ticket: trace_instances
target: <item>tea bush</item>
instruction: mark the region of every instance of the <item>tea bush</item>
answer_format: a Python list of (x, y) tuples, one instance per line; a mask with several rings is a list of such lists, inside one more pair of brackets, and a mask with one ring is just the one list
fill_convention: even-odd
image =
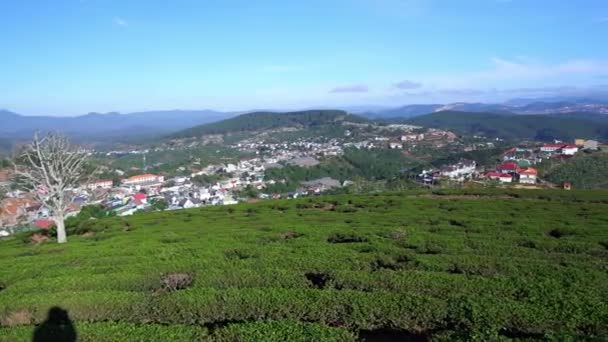
[[(108, 341), (130, 339), (151, 341), (172, 340), (252, 340), (328, 340), (351, 341), (363, 336), (414, 336), (438, 340), (553, 339), (557, 340), (608, 339), (608, 191), (560, 191), (475, 189), (357, 195), (343, 195), (242, 204), (229, 207), (210, 207), (171, 212), (152, 212), (126, 218), (106, 217), (83, 221), (73, 228), (69, 244), (59, 245), (52, 240), (35, 245), (20, 235), (0, 242), (0, 341), (30, 340), (34, 325), (43, 322), (50, 307), (59, 306), (68, 311), (82, 339)], [(179, 275), (172, 284), (168, 275)]]

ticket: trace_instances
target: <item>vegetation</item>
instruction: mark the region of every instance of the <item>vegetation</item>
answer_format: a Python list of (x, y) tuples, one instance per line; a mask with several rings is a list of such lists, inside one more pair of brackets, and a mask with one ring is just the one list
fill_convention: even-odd
[(266, 178), (279, 181), (285, 180), (285, 183), (279, 183), (273, 186), (269, 186), (267, 191), (272, 192), (284, 192), (293, 191), (300, 186), (301, 181), (307, 181), (324, 177), (330, 177), (342, 181), (355, 179), (374, 180), (387, 180), (397, 177), (404, 168), (408, 167), (412, 167), (420, 163), (403, 155), (402, 151), (387, 149), (377, 149), (371, 150), (351, 148), (346, 148), (343, 156), (335, 158), (328, 158), (318, 165), (306, 168), (292, 165), (288, 165), (282, 168), (271, 169), (266, 171)]
[[(194, 149), (180, 149), (160, 151), (151, 151), (145, 154), (145, 165), (147, 172), (164, 173), (170, 175), (190, 175), (192, 170), (189, 169), (195, 162), (200, 168), (210, 164), (229, 163), (234, 163), (248, 154), (225, 146), (213, 145), (206, 146)], [(141, 173), (144, 166), (144, 156), (141, 154), (128, 154), (123, 156), (99, 157), (94, 160), (96, 165), (111, 165), (112, 168), (120, 169), (126, 172), (128, 176)], [(107, 174), (100, 175), (100, 178), (112, 178), (116, 176), (107, 172)]]
[[(584, 153), (580, 153), (570, 160), (548, 168), (545, 176), (548, 181), (558, 185), (564, 182), (571, 182), (575, 188), (586, 189), (596, 189), (608, 188), (608, 153), (596, 153), (588, 155)], [(551, 164), (551, 162), (545, 162), (543, 163)]]
[(173, 212), (155, 212), (124, 218), (110, 217), (90, 220), (91, 232), (73, 236), (68, 246), (50, 242), (34, 245), (17, 237), (0, 242), (0, 341), (26, 340), (31, 336), (34, 324), (43, 321), (49, 308), (58, 305), (69, 312), (79, 336), (86, 340), (202, 340), (231, 341), (336, 340), (351, 341), (359, 337), (374, 338), (388, 333), (403, 341), (412, 337), (452, 340), (544, 339), (549, 340), (608, 339), (608, 230), (608, 195), (605, 191), (471, 190), (420, 191), (369, 196), (342, 195), (203, 208)]
[(197, 126), (176, 133), (171, 137), (178, 138), (185, 138), (213, 134), (222, 134), (247, 131), (254, 131), (274, 129), (286, 127), (316, 127), (338, 123), (345, 121), (356, 122), (367, 122), (366, 119), (338, 110), (310, 110), (305, 111), (281, 113), (271, 112), (257, 112), (245, 114), (232, 118), (208, 124)]
[(462, 134), (481, 135), (506, 139), (532, 139), (542, 141), (550, 141), (554, 139), (572, 140), (576, 138), (590, 138), (608, 139), (608, 119), (600, 115), (593, 116), (588, 114), (580, 117), (569, 115), (516, 115), (447, 111), (443, 111), (417, 117), (407, 121), (413, 124), (422, 126), (454, 130)]
[[(483, 165), (488, 166), (495, 165), (502, 162), (502, 155), (506, 149), (502, 147), (496, 147), (498, 148), (483, 149), (465, 152), (451, 153), (444, 155), (438, 156), (430, 163), (435, 167), (439, 167), (455, 163), (462, 159), (472, 160), (476, 161), (478, 165)], [(436, 154), (441, 154), (441, 152), (437, 152)]]

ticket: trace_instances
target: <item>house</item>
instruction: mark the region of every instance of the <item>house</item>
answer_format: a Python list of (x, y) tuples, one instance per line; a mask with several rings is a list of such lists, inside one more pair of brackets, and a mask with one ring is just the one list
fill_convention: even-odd
[(555, 144), (544, 144), (540, 149), (541, 152), (545, 152), (552, 153), (559, 152), (564, 146), (568, 146), (567, 145), (559, 143)]
[(9, 169), (2, 169), (4, 170), (0, 170), (0, 184), (7, 183), (9, 182), (11, 177), (11, 173)]
[(186, 198), (181, 200), (180, 200), (178, 204), (181, 207), (185, 209), (193, 208), (196, 206), (190, 198)]
[(403, 145), (399, 143), (394, 142), (390, 142), (392, 143), (389, 143), (389, 147), (392, 149), (402, 149), (403, 147)]
[(598, 150), (598, 142), (595, 140), (588, 140), (584, 142), (583, 148), (586, 150)]
[(579, 148), (577, 146), (573, 145), (566, 145), (561, 148), (561, 153), (564, 155), (573, 155), (577, 153)]
[(160, 176), (152, 174), (141, 174), (143, 175), (138, 175), (130, 177), (121, 181), (122, 185), (146, 185), (159, 183), (163, 183), (164, 181), (164, 176)]
[(516, 161), (519, 167), (522, 168), (526, 168), (531, 167), (534, 162), (535, 161), (533, 161), (526, 159), (517, 159)]
[(138, 192), (133, 196), (133, 200), (134, 204), (138, 207), (145, 206), (143, 205), (147, 204), (147, 196), (146, 194), (142, 192)]
[(562, 184), (562, 188), (565, 190), (571, 190), (572, 186), (571, 182), (563, 182)]
[(55, 225), (55, 223), (53, 220), (49, 219), (39, 219), (35, 221), (34, 220), (33, 225), (37, 228), (47, 230), (49, 229)]
[(113, 180), (109, 180), (105, 179), (107, 180), (97, 180), (89, 183), (85, 185), (85, 188), (92, 190), (99, 189), (108, 189), (112, 188), (113, 184)]
[(485, 175), (490, 179), (499, 181), (502, 183), (510, 183), (514, 180), (511, 174), (498, 172), (490, 172)]
[(451, 165), (442, 167), (440, 171), (440, 175), (444, 177), (452, 178), (453, 179), (467, 177), (472, 175), (475, 170), (476, 166), (476, 161), (461, 159), (458, 163)]
[(515, 160), (517, 159), (517, 149), (518, 148), (514, 147), (510, 149), (509, 149), (503, 153), (503, 159), (504, 161)]
[(533, 168), (529, 167), (524, 169), (519, 172), (519, 182), (525, 184), (536, 184), (538, 171)]
[(519, 169), (520, 171), (519, 165), (515, 162), (510, 161), (512, 162), (506, 162), (501, 164), (497, 167), (497, 171), (500, 173), (507, 174), (518, 173)]
[(38, 204), (36, 202), (27, 198), (6, 198), (0, 202), (0, 226), (12, 226), (16, 225), (25, 218), (27, 217), (27, 208), (35, 206)]
[(583, 147), (585, 143), (585, 139), (576, 139), (575, 138), (574, 145), (579, 147)]

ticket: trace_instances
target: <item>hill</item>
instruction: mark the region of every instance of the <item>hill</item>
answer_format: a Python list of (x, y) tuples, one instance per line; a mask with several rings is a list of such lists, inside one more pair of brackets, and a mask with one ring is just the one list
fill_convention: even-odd
[(438, 104), (415, 104), (413, 105), (408, 105), (400, 107), (394, 108), (375, 111), (367, 115), (371, 117), (378, 118), (393, 118), (397, 117), (402, 118), (409, 118), (418, 116), (434, 112), (443, 105)]
[(349, 114), (347, 112), (338, 110), (305, 110), (307, 111), (285, 112), (256, 112), (244, 114), (228, 119), (203, 125), (196, 126), (176, 133), (170, 136), (176, 138), (181, 138), (201, 136), (209, 134), (222, 134), (240, 132), (249, 132), (290, 127), (299, 128), (312, 128), (330, 125), (340, 124), (346, 121), (360, 123), (367, 122), (367, 120), (358, 116)]
[(509, 139), (532, 139), (544, 141), (550, 141), (554, 139), (572, 140), (576, 138), (585, 138), (608, 139), (608, 115), (583, 113), (579, 118), (576, 114), (560, 115), (504, 115), (489, 113), (482, 113), (443, 111), (413, 118), (408, 123), (429, 127), (449, 129), (465, 134), (472, 134)]
[(507, 339), (603, 340), (608, 338), (608, 275), (604, 266), (608, 255), (608, 204), (606, 191), (484, 191), (382, 194), (371, 196), (329, 196), (136, 215), (131, 217), (86, 220), (71, 229), (70, 243), (64, 245), (48, 242), (35, 246), (24, 235), (0, 242), (0, 341), (30, 340), (34, 325), (43, 321), (49, 308), (57, 306), (67, 311), (81, 340), (193, 341), (198, 339), (222, 341), (348, 341), (411, 340), (492, 340)]
[[(545, 175), (547, 180), (555, 184), (560, 184), (563, 182), (571, 182), (574, 187), (578, 189), (604, 189), (608, 188), (608, 153), (596, 153), (589, 155), (581, 153), (571, 159), (557, 165), (550, 165)], [(547, 161), (542, 164), (551, 164), (557, 162)]]
[(170, 110), (172, 111), (149, 111), (126, 114), (114, 113), (101, 114), (97, 113), (90, 113), (85, 115), (72, 117), (42, 116), (25, 116), (7, 111), (0, 111), (0, 138), (15, 140), (31, 138), (35, 131), (58, 131), (78, 139), (87, 141), (111, 138), (118, 138), (159, 134), (163, 134), (200, 124), (227, 118), (234, 114), (206, 110), (194, 111)]

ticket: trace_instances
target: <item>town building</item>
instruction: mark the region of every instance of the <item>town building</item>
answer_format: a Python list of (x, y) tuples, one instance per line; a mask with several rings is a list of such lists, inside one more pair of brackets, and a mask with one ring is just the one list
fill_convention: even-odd
[(130, 177), (121, 181), (122, 185), (148, 185), (158, 183), (163, 183), (164, 181), (164, 176), (162, 176), (151, 174), (141, 174), (143, 175), (138, 175)]
[(525, 169), (524, 169), (519, 172), (519, 182), (523, 184), (536, 184), (537, 180), (538, 171), (533, 168), (529, 167)]
[(598, 150), (598, 142), (595, 140), (588, 140), (584, 142), (583, 148), (587, 150)]
[(566, 145), (561, 148), (561, 153), (564, 155), (573, 155), (577, 153), (579, 148), (577, 146), (573, 145)]
[(555, 153), (560, 151), (564, 146), (567, 146), (564, 144), (558, 143), (556, 144), (544, 144), (540, 149), (541, 152)]
[(97, 180), (86, 184), (86, 188), (91, 190), (100, 189), (108, 189), (112, 188), (113, 184), (113, 180)]
[(511, 183), (513, 180), (513, 176), (507, 173), (495, 172), (490, 172), (486, 174), (486, 177), (493, 180), (497, 180), (502, 183)]
[(498, 173), (509, 174), (518, 173), (520, 169), (518, 164), (516, 162), (510, 161), (511, 162), (507, 162), (500, 164), (497, 168)]
[(462, 159), (458, 163), (451, 165), (442, 167), (440, 170), (440, 176), (447, 177), (453, 179), (459, 179), (469, 177), (473, 174), (476, 168), (476, 161)]

